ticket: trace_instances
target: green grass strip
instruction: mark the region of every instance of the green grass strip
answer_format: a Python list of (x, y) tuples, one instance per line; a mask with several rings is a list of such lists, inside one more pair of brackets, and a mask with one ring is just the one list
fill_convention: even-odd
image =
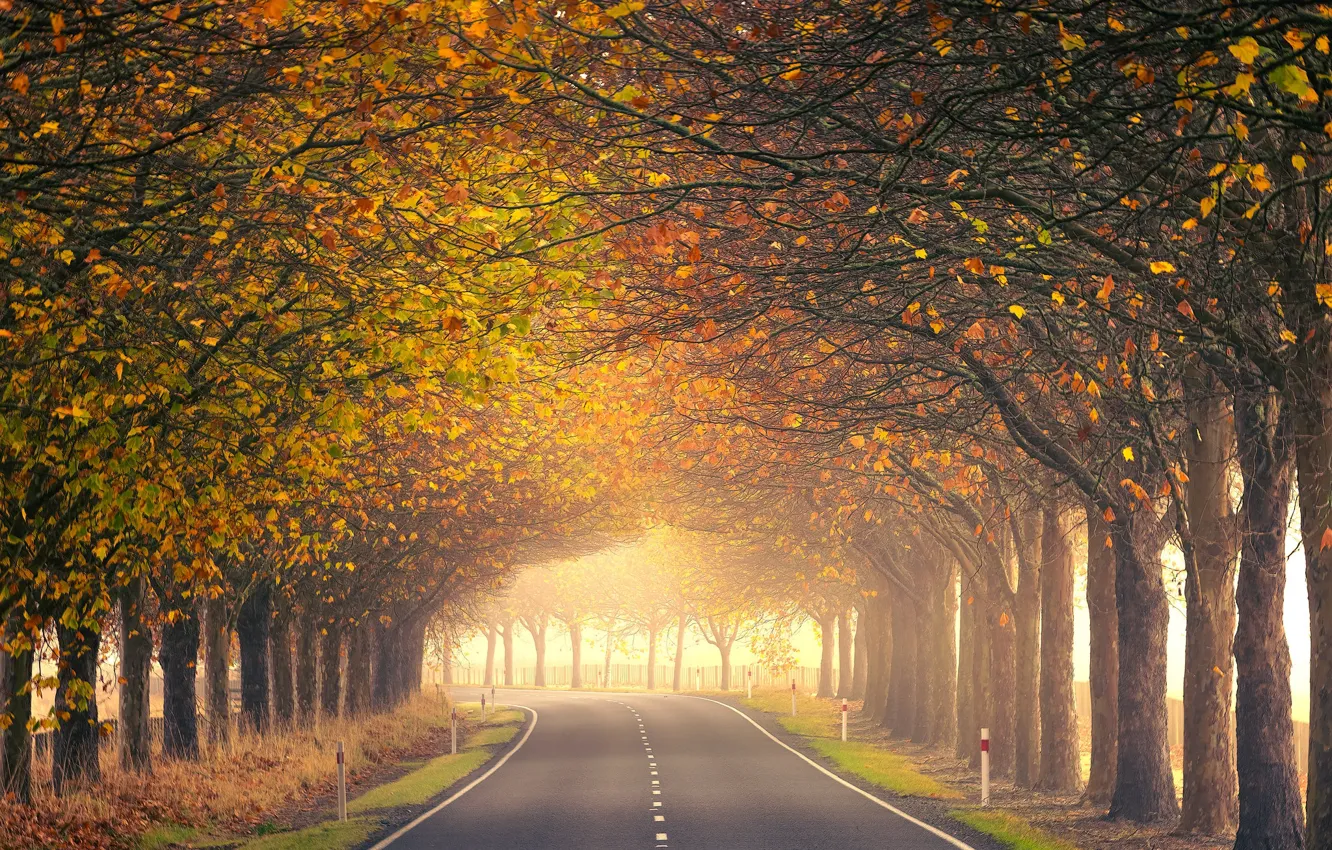
[(1019, 817), (1007, 812), (993, 810), (987, 811), (976, 809), (957, 809), (949, 813), (952, 818), (994, 838), (1014, 850), (1080, 850), (1077, 846), (1049, 834)]
[(505, 744), (512, 740), (519, 729), (515, 724), (506, 726), (483, 727), (467, 735), (464, 750), (468, 751), (485, 747)]
[(301, 830), (265, 836), (246, 843), (243, 850), (345, 850), (363, 843), (382, 825), (378, 820), (367, 818), (354, 818), (344, 822), (334, 821), (325, 822)]
[(474, 750), (465, 750), (455, 755), (444, 755), (431, 760), (425, 766), (394, 781), (370, 790), (348, 804), (348, 812), (363, 812), (409, 805), (423, 804), (486, 762), (491, 755), (488, 749), (478, 748)]
[(194, 838), (199, 832), (196, 828), (173, 823), (167, 823), (158, 825), (149, 829), (139, 837), (136, 844), (137, 850), (162, 850), (171, 846), (185, 843)]
[(909, 758), (862, 743), (816, 738), (809, 741), (813, 749), (831, 760), (839, 767), (875, 785), (903, 796), (924, 797), (938, 799), (963, 799), (964, 795), (956, 790), (920, 773), (912, 767)]

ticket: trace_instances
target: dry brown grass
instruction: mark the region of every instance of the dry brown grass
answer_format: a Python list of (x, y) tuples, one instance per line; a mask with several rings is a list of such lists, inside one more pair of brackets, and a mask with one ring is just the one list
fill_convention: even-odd
[(448, 722), (448, 708), (433, 696), (419, 696), (392, 713), (360, 719), (322, 722), (312, 728), (283, 730), (262, 737), (251, 734), (236, 735), (229, 749), (210, 748), (198, 762), (166, 760), (157, 748), (152, 776), (140, 776), (120, 770), (113, 740), (105, 741), (102, 748), (102, 782), (80, 793), (57, 799), (51, 791), (49, 762), (40, 759), (34, 770), (35, 792), (32, 806), (0, 805), (0, 849), (50, 848), (54, 850), (96, 850), (133, 847), (137, 836), (155, 823), (179, 823), (230, 833), (248, 833), (267, 821), (288, 820), (336, 791), (335, 756), (336, 742), (342, 740), (346, 752), (349, 791), (352, 795), (379, 771), (415, 754), (427, 755)]

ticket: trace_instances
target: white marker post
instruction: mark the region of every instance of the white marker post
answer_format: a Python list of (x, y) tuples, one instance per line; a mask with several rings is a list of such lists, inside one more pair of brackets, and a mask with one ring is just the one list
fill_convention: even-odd
[(791, 713), (792, 717), (797, 716), (797, 695), (796, 691), (797, 687), (795, 680), (793, 678), (791, 686)]
[(481, 708), (481, 718), (484, 722), (486, 715), (486, 695), (483, 693), (480, 698)]
[(841, 714), (841, 738), (842, 742), (847, 742), (848, 703), (846, 698), (842, 699)]
[(457, 708), (454, 707), (451, 714), (451, 754), (456, 755), (457, 751), (457, 737), (456, 732)]
[(702, 691), (702, 681), (701, 670), (696, 672), (695, 676), (696, 686), (696, 691)]
[(343, 742), (339, 741), (336, 748), (337, 777), (338, 789), (338, 820), (347, 821), (347, 800), (344, 747)]
[(752, 699), (752, 695), (753, 675), (752, 670), (747, 670), (747, 698)]
[(989, 755), (990, 741), (988, 728), (981, 728), (981, 806), (990, 806), (990, 774)]

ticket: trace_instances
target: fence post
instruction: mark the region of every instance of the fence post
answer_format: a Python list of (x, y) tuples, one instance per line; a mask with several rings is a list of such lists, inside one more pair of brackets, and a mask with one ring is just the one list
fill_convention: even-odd
[(792, 717), (797, 716), (797, 687), (795, 679), (793, 678), (791, 686), (791, 713)]
[(990, 778), (989, 749), (990, 741), (988, 728), (981, 728), (981, 806), (990, 806)]
[(484, 722), (486, 715), (486, 696), (483, 692), (480, 699), (481, 705), (481, 718)]
[(752, 699), (753, 675), (753, 671), (748, 669), (747, 670), (747, 698)]
[(847, 699), (842, 699), (841, 714), (841, 738), (842, 742), (847, 742), (847, 729), (848, 707)]
[(451, 754), (456, 755), (457, 751), (457, 737), (456, 732), (457, 710), (456, 706), (452, 709), (451, 716)]
[(338, 820), (347, 821), (347, 801), (344, 746), (342, 741), (338, 741), (336, 747), (337, 776), (338, 790)]

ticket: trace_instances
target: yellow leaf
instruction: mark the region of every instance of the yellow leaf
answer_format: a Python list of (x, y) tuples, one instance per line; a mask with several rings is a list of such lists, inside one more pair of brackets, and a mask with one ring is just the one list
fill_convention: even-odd
[(1122, 449), (1121, 453), (1124, 459), (1130, 462), (1134, 461), (1134, 455), (1133, 451), (1131, 447), (1126, 446)]
[(1014, 304), (1008, 308), (1009, 312), (1019, 320), (1025, 316), (1025, 309), (1020, 305)]
[(850, 437), (848, 441), (854, 448), (861, 448), (865, 445), (866, 441), (865, 437), (861, 435), (855, 435)]
[(1071, 51), (1077, 49), (1085, 49), (1086, 45), (1085, 41), (1080, 35), (1068, 32), (1062, 21), (1059, 22), (1060, 40), (1062, 48), (1067, 51)]
[(1154, 261), (1150, 263), (1150, 269), (1153, 274), (1157, 274), (1168, 273), (1176, 271), (1175, 265), (1167, 261)]
[(1252, 64), (1259, 54), (1260, 49), (1258, 44), (1254, 38), (1250, 37), (1244, 37), (1237, 43), (1228, 47), (1229, 52), (1240, 61), (1246, 64)]
[(1288, 343), (1293, 344), (1297, 341), (1297, 338), (1293, 331), (1287, 328), (1283, 328), (1279, 335), (1281, 339)]
[(1059, 305), (1063, 305), (1065, 302), (1065, 296), (1059, 291), (1056, 290), (1051, 292), (1051, 299), (1054, 304)]
[(616, 19), (626, 16), (634, 12), (639, 11), (645, 8), (645, 3), (638, 0), (626, 0), (605, 10), (605, 14), (609, 17)]
[(1320, 283), (1315, 286), (1316, 297), (1319, 303), (1327, 308), (1332, 308), (1332, 283)]
[(1199, 202), (1201, 217), (1205, 218), (1209, 215), (1215, 206), (1216, 202), (1214, 199), (1209, 197), (1210, 198), (1204, 198)]
[(1305, 158), (1297, 153), (1291, 157), (1291, 162), (1297, 171), (1302, 173), (1305, 169), (1307, 164)]

